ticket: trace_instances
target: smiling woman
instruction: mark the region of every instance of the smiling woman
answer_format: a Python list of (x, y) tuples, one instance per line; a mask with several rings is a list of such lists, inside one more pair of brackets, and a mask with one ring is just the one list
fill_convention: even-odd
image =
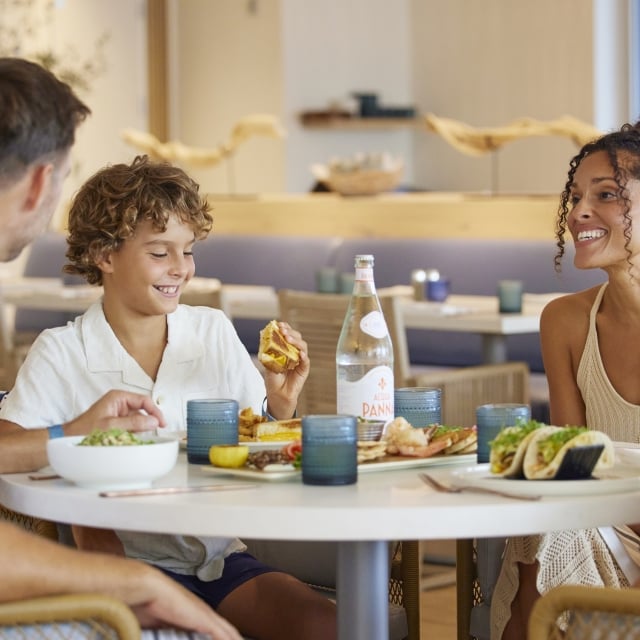
[[(640, 435), (640, 345), (636, 339), (640, 332), (640, 244), (637, 229), (640, 225), (640, 124), (629, 124), (584, 146), (571, 162), (557, 222), (557, 267), (564, 253), (566, 236), (570, 236), (575, 245), (575, 266), (584, 269), (603, 269), (609, 280), (602, 285), (553, 300), (543, 310), (540, 327), (543, 358), (549, 386), (551, 425), (585, 425), (592, 430), (597, 429), (616, 441), (639, 442)], [(514, 538), (509, 541), (492, 604), (492, 635), (506, 639), (522, 637), (535, 598), (555, 586), (566, 582), (621, 587), (640, 584), (640, 569), (625, 550), (625, 543), (638, 544), (638, 524), (624, 527), (565, 532), (533, 538)]]

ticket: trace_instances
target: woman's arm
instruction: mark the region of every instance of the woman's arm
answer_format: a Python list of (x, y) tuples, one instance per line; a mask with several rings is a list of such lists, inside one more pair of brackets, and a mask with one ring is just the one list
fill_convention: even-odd
[(540, 323), (540, 336), (543, 361), (549, 386), (550, 402), (550, 420), (553, 425), (586, 425), (585, 406), (576, 381), (577, 369), (581, 352), (580, 344), (584, 345), (586, 337), (586, 329), (584, 321), (571, 295), (551, 301), (543, 310)]

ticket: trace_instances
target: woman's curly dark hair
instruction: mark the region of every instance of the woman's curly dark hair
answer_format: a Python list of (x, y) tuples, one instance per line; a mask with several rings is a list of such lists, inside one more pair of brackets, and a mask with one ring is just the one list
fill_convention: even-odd
[(74, 197), (69, 214), (69, 228), (67, 258), (70, 263), (64, 266), (64, 272), (83, 276), (91, 284), (102, 284), (102, 272), (96, 265), (107, 253), (118, 251), (124, 241), (133, 236), (139, 224), (144, 221), (150, 221), (155, 231), (164, 232), (171, 216), (175, 216), (192, 229), (196, 240), (204, 239), (212, 229), (213, 221), (208, 203), (199, 193), (199, 185), (181, 169), (170, 164), (151, 161), (147, 156), (136, 156), (131, 165), (117, 164), (101, 169), (85, 183)]
[(605, 135), (584, 145), (578, 154), (571, 159), (566, 183), (561, 196), (556, 223), (556, 244), (558, 248), (554, 261), (556, 272), (561, 270), (561, 260), (565, 251), (565, 235), (570, 207), (569, 203), (575, 172), (585, 157), (600, 151), (606, 152), (614, 174), (614, 179), (618, 187), (617, 194), (624, 204), (623, 216), (625, 220), (624, 233), (626, 249), (630, 260), (631, 253), (629, 246), (632, 230), (632, 222), (630, 214), (631, 203), (626, 185), (630, 178), (640, 179), (640, 122), (633, 124), (624, 124), (619, 130)]

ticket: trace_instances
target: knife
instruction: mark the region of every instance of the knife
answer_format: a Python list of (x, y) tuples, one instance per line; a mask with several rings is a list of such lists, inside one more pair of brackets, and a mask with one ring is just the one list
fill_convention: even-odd
[(195, 486), (173, 487), (162, 487), (143, 489), (121, 490), (100, 491), (99, 496), (104, 497), (127, 497), (157, 495), (163, 495), (183, 493), (213, 491), (219, 491), (236, 490), (256, 488), (259, 485), (243, 483), (244, 484), (222, 484)]

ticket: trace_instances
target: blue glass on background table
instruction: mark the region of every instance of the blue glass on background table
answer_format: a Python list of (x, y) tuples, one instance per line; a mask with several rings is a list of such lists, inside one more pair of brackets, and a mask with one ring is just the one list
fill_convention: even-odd
[(333, 267), (325, 267), (317, 270), (315, 275), (316, 279), (316, 291), (320, 293), (338, 293), (340, 290), (340, 275), (337, 269)]
[(450, 293), (451, 285), (450, 280), (445, 278), (441, 278), (437, 280), (428, 280), (426, 284), (426, 297), (428, 301), (442, 302), (446, 301)]
[(522, 281), (516, 280), (501, 280), (498, 284), (499, 313), (521, 313), (522, 309), (523, 285)]
[(345, 415), (309, 415), (302, 418), (302, 480), (304, 484), (317, 485), (344, 485), (357, 483), (357, 416)]
[(485, 463), (489, 462), (490, 456), (490, 443), (498, 434), (502, 429), (508, 426), (513, 426), (522, 421), (526, 422), (530, 420), (531, 414), (530, 406), (525, 404), (509, 403), (497, 403), (481, 405), (476, 408), (476, 421), (478, 441), (477, 448), (477, 463)]
[(202, 399), (187, 401), (187, 458), (190, 463), (209, 464), (209, 450), (211, 446), (223, 444), (238, 444), (238, 419), (239, 405), (237, 401), (230, 399)]
[(441, 423), (441, 389), (429, 387), (407, 387), (405, 388), (397, 388), (394, 392), (394, 413), (395, 417), (403, 417), (414, 427), (423, 427)]

